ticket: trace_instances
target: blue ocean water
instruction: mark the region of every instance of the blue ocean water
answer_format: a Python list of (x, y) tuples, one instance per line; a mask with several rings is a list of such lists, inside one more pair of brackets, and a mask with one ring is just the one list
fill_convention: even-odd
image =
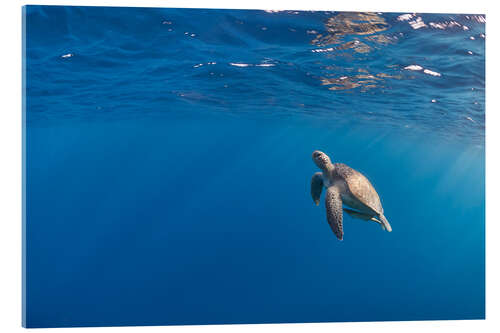
[[(25, 111), (24, 116), (24, 275), (24, 326), (37, 327), (407, 320), (480, 319), (485, 317), (485, 166), (484, 162), (485, 98), (485, 19), (483, 15), (319, 12), (186, 9), (26, 6), (24, 10)], [(324, 150), (336, 162), (345, 163), (366, 175), (378, 191), (393, 232), (384, 232), (378, 225), (344, 216), (344, 241), (337, 241), (326, 221), (324, 201), (316, 208), (309, 194), (310, 178), (318, 170), (310, 158), (314, 149)]]

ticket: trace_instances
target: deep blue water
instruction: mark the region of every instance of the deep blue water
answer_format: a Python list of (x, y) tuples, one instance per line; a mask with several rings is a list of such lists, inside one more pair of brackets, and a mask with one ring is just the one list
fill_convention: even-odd
[[(460, 319), (480, 319), (485, 317), (485, 201), (484, 190), (485, 20), (483, 15), (261, 11), (27, 6), (25, 10), (24, 214), (25, 224), (25, 325), (29, 327), (350, 321)], [(317, 170), (310, 157), (314, 149), (324, 150), (336, 162), (344, 162), (367, 176), (378, 191), (393, 232), (384, 232), (378, 225), (344, 216), (344, 241), (337, 241), (326, 221), (324, 201), (316, 208), (309, 194), (310, 177)]]

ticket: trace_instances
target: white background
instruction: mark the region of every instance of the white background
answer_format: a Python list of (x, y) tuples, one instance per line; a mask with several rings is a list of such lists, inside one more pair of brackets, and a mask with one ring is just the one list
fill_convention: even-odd
[[(15, 332), (23, 330), (21, 324), (21, 134), (21, 5), (29, 4), (128, 6), (260, 9), (329, 10), (393, 12), (420, 12), (486, 14), (487, 84), (487, 130), (487, 141), (486, 145), (487, 159), (487, 215), (486, 235), (487, 247), (487, 286), (486, 321), (450, 321), (350, 323), (260, 325), (183, 326), (75, 329), (79, 332), (108, 332), (112, 331), (145, 332), (252, 332), (256, 330), (286, 332), (355, 332), (359, 331), (382, 332), (477, 332), (500, 332), (499, 286), (500, 282), (498, 258), (500, 238), (499, 205), (499, 150), (498, 146), (500, 133), (497, 96), (500, 92), (498, 81), (499, 42), (498, 13), (495, 9), (494, 1), (420, 0), (414, 2), (359, 0), (349, 0), (344, 2), (320, 0), (245, 0), (237, 2), (228, 0), (142, 1), (110, 0), (94, 1), (40, 1), (30, 2), (11, 0), (4, 0), (1, 5), (0, 32), (0, 78), (1, 82), (0, 101), (0, 332)], [(43, 329), (38, 331), (63, 332), (71, 329)]]

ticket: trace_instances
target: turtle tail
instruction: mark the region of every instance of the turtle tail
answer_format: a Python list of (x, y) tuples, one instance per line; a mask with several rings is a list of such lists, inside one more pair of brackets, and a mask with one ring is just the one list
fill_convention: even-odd
[(384, 228), (389, 232), (393, 231), (392, 230), (391, 226), (388, 221), (382, 213), (379, 217), (379, 218), (382, 223)]

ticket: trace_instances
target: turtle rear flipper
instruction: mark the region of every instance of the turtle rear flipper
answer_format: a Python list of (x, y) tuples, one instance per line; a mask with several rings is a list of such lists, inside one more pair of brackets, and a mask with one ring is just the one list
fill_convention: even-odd
[(392, 232), (392, 228), (388, 221), (382, 213), (381, 215), (380, 213), (379, 218), (383, 225), (386, 231), (387, 230), (388, 232)]
[(367, 221), (372, 221), (378, 224), (380, 224), (383, 230), (387, 230), (386, 229), (383, 223), (372, 215), (362, 213), (351, 209), (345, 208), (343, 210), (352, 217), (355, 218)]

